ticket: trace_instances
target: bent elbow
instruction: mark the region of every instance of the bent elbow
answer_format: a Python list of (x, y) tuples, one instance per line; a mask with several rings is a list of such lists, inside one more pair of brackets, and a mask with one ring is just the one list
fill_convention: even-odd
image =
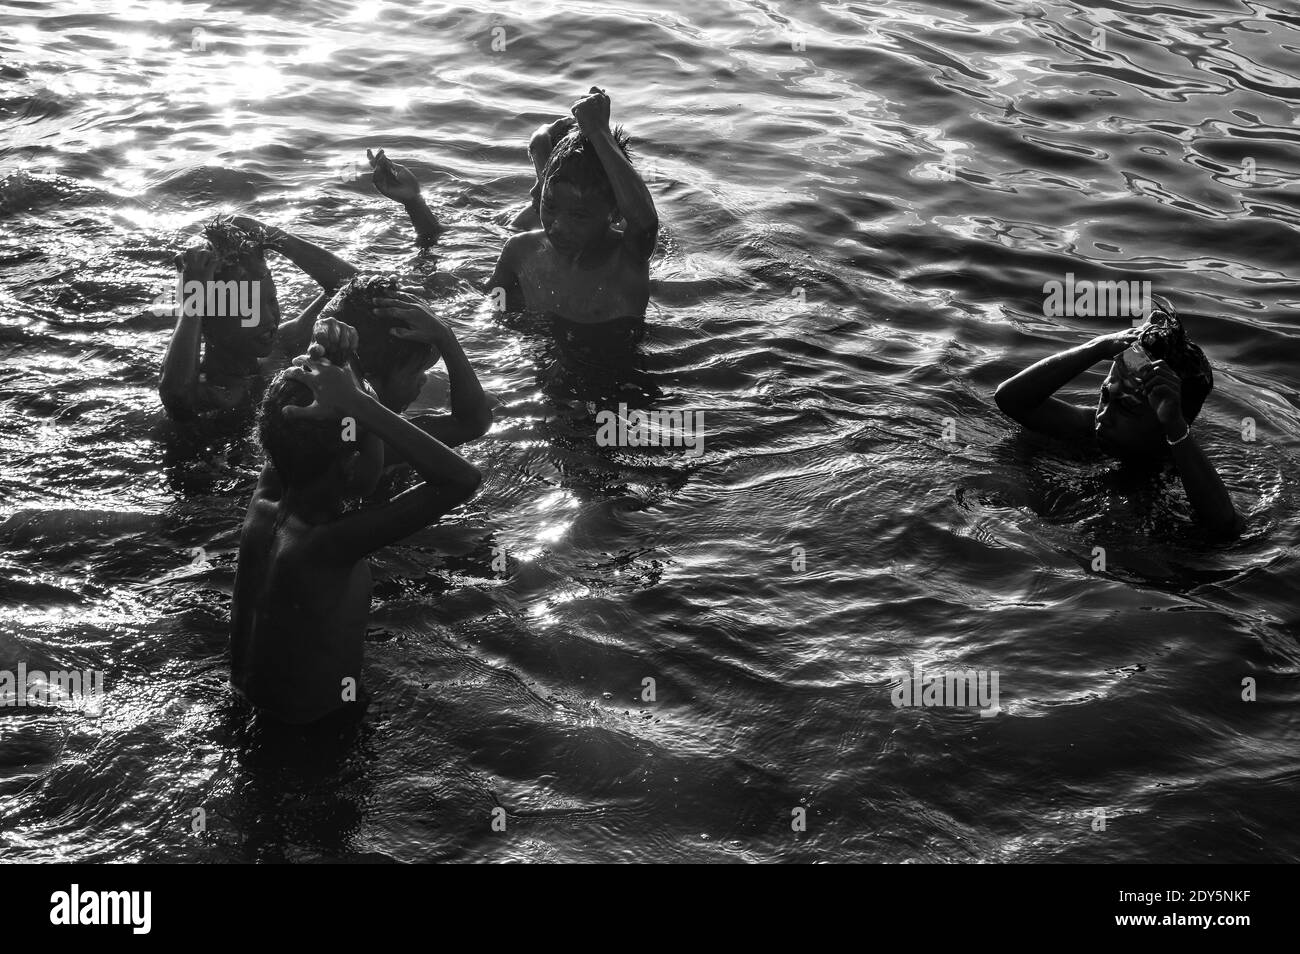
[(466, 472), (457, 478), (456, 486), (462, 501), (466, 501), (474, 497), (478, 492), (483, 481), (483, 475), (479, 470), (471, 465), (467, 465)]
[(470, 439), (477, 439), (482, 437), (489, 433), (494, 422), (494, 417), (490, 408), (484, 405), (474, 416), (469, 425), (473, 435)]
[(1003, 381), (996, 388), (994, 394), (994, 400), (996, 405), (1003, 413), (1010, 414), (1011, 412), (1009, 408), (1010, 400), (1007, 390), (1008, 381)]
[(186, 392), (182, 389), (171, 386), (161, 386), (159, 390), (159, 397), (164, 408), (171, 416), (188, 416), (192, 409), (192, 402)]

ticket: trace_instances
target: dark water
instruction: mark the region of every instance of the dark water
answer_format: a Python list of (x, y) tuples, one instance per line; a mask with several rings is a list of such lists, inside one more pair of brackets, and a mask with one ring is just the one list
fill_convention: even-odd
[[(411, 5), (105, 3), (0, 5), (0, 508), (0, 669), (102, 668), (109, 692), (100, 715), (57, 707), (0, 712), (0, 852), (11, 860), (460, 860), (1277, 861), (1298, 856), (1300, 686), (1297, 645), (1297, 176), (1300, 172), (1300, 9), (1275, 3), (738, 3)], [(434, 286), (483, 380), (501, 401), (492, 433), (466, 451), (488, 476), (481, 496), (451, 520), (379, 555), (365, 677), (375, 694), (362, 726), (332, 726), (310, 739), (253, 734), (228, 698), (227, 624), (239, 526), (260, 460), (242, 437), (174, 432), (154, 392), (171, 321), (144, 312), (169, 279), (171, 254), (221, 208), (287, 226), (367, 267), (400, 269)], [(1213, 361), (1218, 386), (1196, 427), (1249, 523), (1239, 542), (1211, 546), (1189, 529), (1178, 485), (1134, 486), (1129, 476), (1022, 435), (991, 407), (992, 388), (1017, 368), (1117, 323), (1043, 317), (1042, 284), (1065, 276), (1149, 281), (1177, 305)], [(478, 293), (506, 234), (498, 219), (530, 186), (525, 137), (598, 82), (633, 135), (665, 228), (642, 352), (604, 363), (523, 323), (496, 321)], [(597, 447), (585, 402), (613, 386), (643, 407), (706, 410), (705, 454)], [(350, 166), (378, 145), (415, 167), (448, 231), (432, 261), (415, 256), (403, 215)], [(1002, 713), (892, 707), (889, 690), (911, 666), (998, 670)], [(312, 297), (307, 279), (275, 261), (286, 314)], [(434, 379), (419, 405), (445, 405), (445, 379)], [(1258, 680), (1258, 702), (1240, 700), (1246, 676)], [(1108, 551), (1106, 572), (1090, 569), (1094, 546)]]

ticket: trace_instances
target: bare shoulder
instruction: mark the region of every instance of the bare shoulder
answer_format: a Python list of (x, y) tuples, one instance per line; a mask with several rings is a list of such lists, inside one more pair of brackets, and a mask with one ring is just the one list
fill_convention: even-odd
[(503, 247), (500, 259), (507, 264), (519, 261), (540, 249), (545, 236), (544, 230), (537, 229), (531, 231), (523, 232), (510, 236)]

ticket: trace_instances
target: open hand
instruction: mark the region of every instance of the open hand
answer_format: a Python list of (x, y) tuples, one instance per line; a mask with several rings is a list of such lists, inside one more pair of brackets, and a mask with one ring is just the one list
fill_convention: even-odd
[(303, 355), (294, 359), (293, 366), (284, 373), (286, 378), (302, 382), (310, 388), (316, 400), (308, 406), (287, 405), (282, 410), (283, 416), (289, 419), (338, 419), (353, 412), (363, 393), (359, 389), (356, 379), (350, 369), (333, 363), (324, 358), (316, 358)]
[(588, 95), (576, 102), (571, 108), (572, 113), (584, 135), (589, 138), (595, 133), (608, 130), (610, 117), (610, 99), (603, 89), (592, 86)]
[(367, 148), (367, 157), (373, 170), (372, 181), (378, 191), (385, 196), (395, 201), (403, 203), (414, 201), (420, 196), (420, 186), (414, 174), (405, 166), (394, 162), (386, 156), (382, 148), (376, 154)]

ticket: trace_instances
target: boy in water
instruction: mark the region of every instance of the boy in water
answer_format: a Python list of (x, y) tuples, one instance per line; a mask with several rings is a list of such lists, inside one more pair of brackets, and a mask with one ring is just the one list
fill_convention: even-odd
[(323, 310), (313, 329), (314, 347), (337, 364), (350, 363), (361, 379), (374, 388), (378, 400), (388, 409), (400, 415), (421, 393), (429, 371), (441, 357), (447, 369), (451, 409), (446, 415), (425, 414), (412, 418), (414, 424), (452, 448), (485, 435), (492, 425), (492, 414), (487, 396), (452, 329), (435, 314), (430, 304), (400, 290), (395, 276), (358, 276), (343, 285)]
[[(258, 397), (262, 377), (293, 354), (302, 353), (313, 339), (342, 353), (358, 352), (364, 379), (375, 388), (383, 405), (400, 414), (418, 397), (431, 367), (441, 358), (446, 361), (452, 412), (446, 415), (420, 415), (415, 423), (452, 447), (480, 437), (490, 429), (492, 417), (487, 398), (454, 333), (425, 302), (400, 290), (395, 279), (360, 276), (357, 268), (332, 253), (297, 236), (242, 215), (221, 220), (217, 241), (246, 251), (245, 275), (260, 275), (263, 322), (246, 329), (238, 317), (225, 318), (182, 312), (167, 355), (160, 391), (170, 413), (179, 417), (219, 408), (247, 406)], [(262, 257), (263, 249), (275, 249), (313, 278), (322, 288), (321, 294), (296, 318), (281, 325), (273, 281)], [(209, 246), (190, 249), (183, 255), (182, 280), (205, 282), (223, 276), (213, 271), (220, 260), (209, 228)], [(418, 184), (409, 206), (413, 221), (437, 231), (438, 223), (419, 196)], [(411, 349), (401, 350), (397, 339), (424, 344), (422, 360), (413, 359)], [(216, 377), (215, 371), (230, 366), (229, 379)], [(207, 354), (199, 361), (200, 341), (206, 344)]]
[[(162, 403), (173, 418), (185, 419), (213, 411), (250, 408), (259, 400), (263, 375), (305, 347), (315, 316), (337, 288), (355, 274), (358, 269), (312, 243), (246, 216), (218, 218), (204, 227), (205, 242), (177, 255), (181, 293), (176, 325), (165, 356), (159, 387)], [(298, 318), (283, 324), (274, 280), (264, 256), (267, 250), (278, 251), (316, 280), (324, 291)], [(251, 314), (231, 313), (231, 303), (252, 304)]]
[[(496, 310), (545, 312), (559, 315), (575, 323), (591, 324), (644, 315), (649, 296), (649, 259), (654, 252), (659, 222), (649, 191), (627, 158), (625, 134), (609, 128), (610, 98), (595, 87), (571, 108), (577, 125), (552, 147), (544, 172), (539, 209), (541, 228), (510, 237), (504, 247), (488, 286)], [(622, 232), (612, 227), (620, 215), (627, 225)]]
[[(241, 697), (284, 723), (311, 723), (359, 699), (364, 636), (372, 588), (368, 555), (413, 533), (472, 497), (482, 480), (479, 471), (434, 437), (384, 407), (347, 368), (324, 359), (301, 356), (270, 385), (260, 411), (259, 438), (270, 460), (252, 497), (242, 531), (232, 607), (232, 685)], [(424, 482), (378, 507), (347, 513), (346, 501), (370, 494), (380, 475), (384, 442), (407, 458)]]
[(248, 233), (232, 225), (230, 219), (216, 219), (205, 227), (205, 242), (176, 256), (180, 285), (176, 325), (164, 359), (159, 386), (160, 399), (172, 417), (188, 418), (200, 413), (245, 407), (255, 400), (260, 383), (260, 362), (271, 353), (281, 319), (274, 281), (264, 259), (264, 249), (269, 247), (264, 233)]
[[(1152, 462), (1172, 458), (1199, 523), (1219, 537), (1235, 537), (1245, 525), (1216, 470), (1196, 440), (1191, 427), (1213, 385), (1212, 370), (1202, 350), (1188, 340), (1181, 322), (1171, 309), (1163, 305), (1143, 326), (1102, 336), (1042, 360), (998, 385), (995, 397), (998, 408), (1024, 426), (1050, 436), (1081, 443), (1086, 442), (1108, 456), (1127, 461)], [(1068, 404), (1053, 394), (1100, 360), (1112, 361), (1095, 409)], [(1132, 350), (1136, 343), (1146, 354)]]

